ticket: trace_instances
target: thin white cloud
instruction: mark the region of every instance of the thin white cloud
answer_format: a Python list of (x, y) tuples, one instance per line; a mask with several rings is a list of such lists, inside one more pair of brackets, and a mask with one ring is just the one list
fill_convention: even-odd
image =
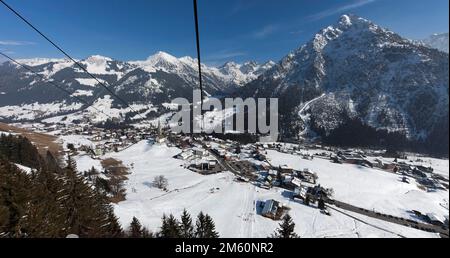
[(308, 17), (309, 19), (310, 20), (315, 21), (320, 20), (327, 17), (344, 12), (361, 7), (372, 3), (378, 0), (357, 0), (352, 3), (341, 6), (337, 8), (328, 9), (315, 14)]
[(24, 41), (7, 40), (0, 40), (0, 45), (7, 46), (19, 46), (32, 45), (36, 44), (34, 42)]
[(278, 30), (278, 26), (273, 24), (269, 25), (268, 25), (259, 30), (254, 32), (252, 35), (254, 38), (261, 39), (266, 37), (272, 34), (276, 31)]

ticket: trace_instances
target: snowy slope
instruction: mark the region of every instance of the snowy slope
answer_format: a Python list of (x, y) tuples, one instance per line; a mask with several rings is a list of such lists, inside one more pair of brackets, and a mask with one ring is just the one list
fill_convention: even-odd
[[(79, 67), (69, 60), (39, 58), (18, 60), (29, 67), (34, 71), (43, 76), (45, 81), (39, 77), (15, 64), (8, 62), (0, 64), (0, 108), (5, 107), (9, 111), (0, 113), (0, 119), (19, 120), (30, 120), (59, 115), (54, 113), (28, 111), (26, 115), (22, 109), (28, 110), (27, 105), (34, 103), (38, 105), (57, 105), (61, 103), (66, 103), (67, 107), (61, 107), (61, 111), (67, 111), (72, 103), (80, 102), (78, 97), (90, 103), (109, 94), (102, 86), (106, 86), (132, 104), (151, 104), (158, 106), (164, 103), (169, 103), (174, 99), (180, 97), (191, 98), (193, 89), (198, 87), (198, 65), (196, 59), (189, 57), (177, 58), (165, 52), (159, 52), (142, 61), (123, 62), (107, 57), (96, 55), (78, 61), (88, 72), (94, 75), (97, 79), (92, 78)], [(202, 65), (205, 91), (212, 95), (230, 91), (255, 79), (273, 66), (273, 61), (260, 65), (254, 62), (248, 62), (243, 65), (231, 63), (218, 68)], [(49, 80), (73, 94), (68, 94), (50, 85)], [(123, 103), (113, 98), (111, 104), (114, 108)]]
[[(182, 151), (176, 148), (170, 148), (164, 145), (149, 145), (144, 141), (124, 151), (106, 156), (122, 160), (124, 164), (130, 167), (131, 173), (125, 187), (127, 191), (127, 200), (115, 205), (115, 211), (125, 228), (129, 224), (133, 216), (137, 217), (144, 225), (155, 231), (161, 226), (161, 216), (171, 213), (178, 217), (185, 207), (194, 216), (202, 211), (211, 215), (216, 222), (216, 226), (222, 237), (249, 237), (264, 238), (270, 236), (277, 227), (279, 223), (258, 215), (257, 203), (269, 199), (276, 199), (292, 208), (290, 212), (297, 226), (296, 231), (303, 237), (398, 237), (398, 234), (409, 237), (437, 237), (436, 235), (368, 218), (361, 218), (362, 220), (394, 232), (395, 234), (381, 230), (336, 212), (330, 217), (323, 215), (317, 210), (289, 200), (283, 194), (284, 190), (273, 189), (269, 191), (260, 189), (248, 183), (238, 183), (234, 181), (234, 175), (227, 173), (208, 176), (203, 176), (183, 168), (183, 161), (171, 158)], [(158, 175), (164, 175), (169, 181), (169, 192), (164, 192), (151, 186), (153, 178)]]
[(285, 57), (273, 68), (242, 88), (241, 95), (259, 97), (279, 97), (282, 128), (287, 128), (283, 133), (285, 137), (295, 138), (308, 127), (297, 115), (306, 103), (325, 94), (325, 96), (309, 106), (308, 112), (302, 112), (303, 116), (311, 115), (311, 126), (327, 135), (351, 118), (356, 118), (371, 127), (403, 134), (410, 139), (426, 139), (434, 132), (438, 135), (448, 134), (448, 127), (445, 122), (448, 118), (448, 87), (449, 83), (448, 68), (448, 54), (413, 42), (364, 18), (352, 15), (343, 15), (338, 22), (319, 31), (310, 41)]
[[(356, 165), (342, 164), (335, 164), (323, 159), (315, 159), (312, 161), (301, 159), (297, 156), (272, 151), (268, 151), (268, 155), (273, 165), (289, 165), (295, 169), (302, 170), (307, 168), (317, 173), (319, 177), (319, 182), (325, 187), (334, 189), (335, 193), (334, 199), (341, 201), (360, 207), (406, 218), (411, 215), (406, 211), (417, 210), (426, 213), (430, 212), (438, 214), (442, 216), (448, 215), (448, 210), (442, 207), (440, 203), (449, 202), (448, 191), (440, 191), (428, 193), (418, 188), (416, 184), (406, 184), (401, 182), (399, 175)], [(448, 160), (447, 162), (447, 172), (448, 170)]]
[[(215, 91), (222, 91), (231, 88), (243, 85), (255, 79), (260, 75), (271, 68), (275, 64), (272, 62), (268, 62), (264, 65), (260, 65), (255, 62), (248, 62), (241, 65), (233, 62), (229, 62), (219, 68), (211, 67), (202, 64), (202, 69), (205, 85), (208, 92)], [(177, 58), (165, 52), (160, 51), (143, 61), (135, 61), (130, 63), (150, 73), (155, 73), (158, 71), (162, 71), (171, 74), (176, 74), (182, 78), (185, 83), (192, 86), (198, 84), (198, 65), (197, 60), (190, 57)]]

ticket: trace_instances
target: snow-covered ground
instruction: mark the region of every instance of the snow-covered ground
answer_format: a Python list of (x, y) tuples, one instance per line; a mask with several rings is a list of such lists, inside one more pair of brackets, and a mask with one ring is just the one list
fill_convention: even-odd
[(84, 155), (79, 155), (74, 157), (75, 162), (76, 160), (77, 166), (77, 170), (80, 172), (84, 172), (88, 171), (93, 167), (98, 171), (102, 171), (103, 169), (102, 165), (101, 164), (101, 160), (94, 159), (89, 156), (90, 155), (82, 154)]
[[(258, 202), (270, 199), (274, 199), (284, 203), (291, 208), (290, 212), (296, 224), (296, 232), (304, 237), (399, 237), (399, 235), (409, 237), (437, 237), (437, 235), (424, 232), (351, 213), (365, 223), (338, 212), (333, 212), (331, 216), (322, 215), (318, 210), (290, 200), (283, 189), (264, 190), (247, 183), (239, 183), (234, 181), (234, 175), (230, 173), (225, 173), (207, 176), (202, 176), (184, 168), (183, 161), (171, 158), (182, 151), (176, 148), (170, 148), (165, 145), (149, 145), (146, 141), (142, 141), (128, 149), (118, 153), (109, 154), (105, 158), (110, 157), (122, 160), (125, 165), (129, 167), (131, 172), (125, 185), (127, 192), (126, 201), (115, 204), (115, 211), (124, 227), (128, 226), (134, 215), (148, 228), (155, 231), (161, 226), (161, 216), (171, 213), (178, 217), (185, 207), (194, 217), (201, 211), (205, 212), (211, 215), (215, 221), (217, 229), (221, 237), (229, 237), (238, 238), (245, 237), (264, 238), (270, 236), (278, 226), (279, 222), (265, 218), (258, 214)], [(334, 185), (337, 196), (352, 200), (352, 190), (356, 200), (360, 198), (362, 202), (367, 195), (369, 203), (379, 204), (381, 208), (392, 204), (399, 204), (386, 198), (386, 194), (381, 196), (387, 201), (387, 205), (383, 205), (375, 200), (378, 192), (386, 192), (380, 186), (387, 184), (387, 191), (394, 194), (405, 193), (400, 190), (410, 190), (393, 178), (379, 171), (371, 178), (363, 175), (372, 172), (357, 169), (343, 169), (353, 171), (347, 176), (339, 176), (339, 171), (334, 169), (331, 163), (323, 164), (318, 160), (317, 168), (327, 168), (328, 172), (319, 173), (320, 179), (326, 186), (333, 178), (339, 181)], [(152, 187), (153, 177), (163, 174), (169, 181), (168, 193)], [(286, 157), (273, 152), (269, 153), (273, 162), (284, 163), (292, 160), (293, 165), (302, 165), (293, 161), (299, 157)], [(357, 191), (364, 186), (370, 185), (370, 179), (374, 179), (374, 186), (361, 191), (365, 196)], [(417, 194), (425, 200), (413, 200), (423, 205), (428, 199), (421, 194)], [(391, 187), (391, 180), (401, 189), (395, 192)], [(362, 175), (362, 179), (355, 178), (358, 172)], [(335, 170), (335, 176), (325, 176)], [(397, 196), (392, 198), (397, 201)]]
[(35, 119), (39, 117), (52, 115), (61, 112), (77, 110), (82, 107), (82, 103), (76, 103), (68, 104), (63, 101), (59, 103), (41, 104), (37, 103), (30, 104), (26, 104), (19, 106), (6, 106), (0, 107), (0, 117), (5, 118), (19, 120), (30, 120)]
[[(415, 183), (407, 184), (401, 182), (401, 176), (391, 173), (356, 165), (344, 164), (336, 164), (332, 163), (328, 160), (317, 158), (311, 161), (302, 159), (298, 156), (280, 153), (275, 151), (268, 151), (268, 156), (273, 166), (283, 165), (287, 165), (295, 169), (302, 170), (307, 168), (318, 174), (320, 184), (327, 188), (333, 188), (335, 193), (334, 199), (371, 210), (375, 209), (376, 211), (407, 218), (412, 215), (406, 211), (417, 210), (425, 214), (430, 212), (435, 213), (441, 216), (448, 215), (450, 212), (439, 204), (444, 203), (448, 203), (449, 195), (449, 191), (426, 192), (418, 188)], [(448, 160), (446, 169), (448, 177)], [(444, 170), (442, 163), (440, 169)]]
[(67, 135), (63, 136), (60, 136), (60, 140), (64, 149), (67, 150), (67, 145), (69, 144), (73, 144), (75, 148), (77, 148), (83, 146), (88, 146), (93, 148), (96, 146), (95, 145), (89, 138), (89, 137), (81, 135)]

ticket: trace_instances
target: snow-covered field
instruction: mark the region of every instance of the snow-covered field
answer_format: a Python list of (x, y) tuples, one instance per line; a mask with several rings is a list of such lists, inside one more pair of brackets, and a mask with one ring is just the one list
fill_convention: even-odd
[[(178, 217), (185, 208), (195, 217), (201, 210), (211, 215), (215, 221), (220, 236), (238, 238), (244, 237), (263, 238), (270, 236), (278, 226), (278, 222), (265, 218), (258, 214), (258, 202), (270, 199), (278, 200), (291, 208), (290, 212), (296, 224), (296, 231), (303, 237), (399, 237), (399, 235), (407, 237), (437, 237), (437, 235), (424, 232), (351, 213), (363, 223), (338, 212), (332, 212), (332, 216), (322, 215), (318, 210), (290, 200), (283, 189), (262, 190), (249, 183), (239, 183), (234, 181), (234, 174), (226, 173), (208, 176), (202, 176), (184, 168), (183, 161), (171, 158), (182, 151), (176, 148), (170, 148), (165, 145), (150, 145), (144, 140), (126, 150), (105, 156), (122, 160), (124, 164), (130, 167), (131, 173), (125, 186), (127, 191), (126, 201), (115, 204), (115, 211), (125, 229), (134, 215), (148, 228), (155, 231), (161, 226), (161, 216), (171, 213)], [(365, 171), (359, 168), (347, 169), (334, 169), (331, 163), (323, 163), (316, 159), (313, 164), (317, 163), (316, 167), (308, 166), (313, 169), (323, 168), (328, 172), (318, 173), (322, 183), (335, 188), (336, 195), (350, 201), (361, 200), (354, 204), (371, 204), (381, 208), (391, 205), (398, 205), (401, 200), (409, 201), (404, 196), (388, 198), (389, 193), (399, 195), (407, 191), (412, 191), (408, 198), (419, 197), (424, 199), (412, 201), (426, 207), (425, 201), (435, 200), (423, 194), (417, 193), (403, 185), (390, 175), (377, 171), (371, 176), (367, 176), (373, 171)], [(153, 178), (158, 175), (164, 175), (169, 181), (168, 193), (152, 187)], [(273, 162), (284, 163), (292, 162), (293, 165), (302, 166), (302, 162), (296, 163), (297, 157), (284, 156), (277, 153), (270, 153)], [(339, 175), (340, 170), (350, 171), (348, 175)], [(389, 209), (397, 212), (402, 207)], [(437, 200), (441, 195), (436, 194)], [(377, 201), (380, 196), (384, 198)], [(364, 202), (366, 196), (368, 201)], [(335, 180), (339, 181), (331, 184)]]
[(82, 107), (82, 103), (76, 103), (68, 104), (63, 101), (59, 103), (41, 104), (37, 103), (30, 104), (26, 104), (19, 106), (6, 106), (0, 107), (0, 117), (3, 118), (13, 119), (20, 120), (30, 120), (35, 119), (39, 117), (52, 115), (61, 112), (77, 110)]
[(85, 155), (79, 155), (74, 157), (75, 162), (76, 160), (77, 165), (77, 169), (79, 172), (83, 172), (88, 171), (92, 168), (94, 167), (97, 171), (103, 171), (103, 168), (101, 164), (101, 161), (96, 159), (91, 158), (89, 155), (83, 154)]
[(89, 139), (89, 137), (81, 135), (66, 135), (64, 136), (60, 136), (60, 140), (62, 144), (64, 149), (67, 150), (67, 146), (68, 144), (72, 144), (77, 148), (84, 145), (84, 146), (88, 146), (94, 148), (95, 146), (93, 142)]
[[(448, 215), (450, 212), (439, 204), (443, 203), (448, 203), (449, 197), (449, 192), (439, 190), (435, 192), (426, 192), (418, 188), (415, 183), (407, 184), (401, 182), (401, 176), (391, 173), (356, 165), (344, 164), (336, 164), (332, 163), (328, 160), (317, 158), (311, 161), (305, 160), (297, 156), (281, 153), (274, 151), (269, 151), (268, 156), (274, 166), (283, 165), (287, 165), (295, 169), (302, 170), (307, 168), (318, 174), (320, 184), (327, 188), (333, 188), (335, 193), (334, 199), (367, 209), (385, 213), (406, 218), (410, 218), (411, 214), (406, 211), (416, 210), (425, 213), (435, 213), (440, 216)], [(448, 175), (448, 160), (447, 162), (447, 177)], [(442, 171), (444, 168), (440, 162)]]

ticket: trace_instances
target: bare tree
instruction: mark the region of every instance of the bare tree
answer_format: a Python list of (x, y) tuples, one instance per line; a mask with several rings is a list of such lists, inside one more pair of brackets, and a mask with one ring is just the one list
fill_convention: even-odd
[(160, 175), (161, 176), (156, 176), (153, 181), (153, 186), (159, 189), (166, 190), (168, 186), (168, 181), (164, 176)]

